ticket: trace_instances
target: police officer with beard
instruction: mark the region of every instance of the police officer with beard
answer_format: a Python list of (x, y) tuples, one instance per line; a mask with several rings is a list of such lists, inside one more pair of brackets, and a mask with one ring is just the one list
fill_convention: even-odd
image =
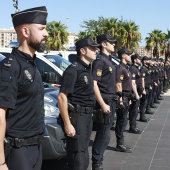
[(98, 36), (97, 37), (97, 43), (100, 44), (100, 52), (96, 59), (93, 63), (92, 68), (93, 77), (94, 81), (94, 86), (95, 96), (97, 101), (96, 108), (95, 120), (96, 126), (96, 134), (92, 148), (92, 170), (103, 170), (103, 162), (104, 152), (110, 141), (110, 129), (113, 123), (114, 115), (116, 106), (115, 102), (116, 92), (116, 71), (115, 67), (112, 63), (110, 53), (114, 52), (114, 48), (116, 40), (109, 34), (108, 33), (106, 34), (102, 34)]
[[(28, 170), (34, 169), (35, 170), (40, 170), (42, 162), (42, 155), (41, 140), (44, 129), (44, 89), (40, 73), (36, 67), (34, 60), (36, 56), (35, 51), (41, 52), (45, 50), (45, 41), (48, 35), (46, 28), (47, 8), (43, 6), (22, 11), (11, 15), (12, 17), (13, 24), (19, 39), (19, 47), (13, 49), (11, 54), (5, 59), (1, 62), (0, 71), (0, 141), (0, 169), (7, 170)], [(5, 142), (5, 146), (6, 156), (6, 160), (5, 162), (4, 149), (4, 140)]]

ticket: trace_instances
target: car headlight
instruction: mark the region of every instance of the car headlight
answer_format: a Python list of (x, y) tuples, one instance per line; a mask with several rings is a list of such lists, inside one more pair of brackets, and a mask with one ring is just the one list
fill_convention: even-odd
[(59, 115), (59, 109), (58, 108), (51, 105), (45, 103), (44, 106), (45, 112), (45, 116), (49, 117), (53, 117), (57, 118)]

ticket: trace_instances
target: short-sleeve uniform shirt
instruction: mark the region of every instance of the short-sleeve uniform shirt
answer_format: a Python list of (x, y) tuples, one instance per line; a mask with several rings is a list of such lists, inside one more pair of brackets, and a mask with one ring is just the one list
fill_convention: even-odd
[(151, 70), (148, 68), (150, 67), (148, 67), (144, 65), (144, 66), (141, 67), (141, 74), (142, 76), (145, 80), (145, 87), (149, 87), (151, 84)]
[(116, 73), (116, 82), (118, 83), (122, 83), (122, 90), (125, 91), (131, 91), (132, 89), (132, 81), (131, 74), (129, 70), (125, 64), (121, 62), (117, 68)]
[(96, 60), (93, 61), (92, 69), (93, 79), (97, 81), (100, 92), (106, 94), (115, 94), (116, 92), (116, 68), (113, 64), (111, 60), (111, 57), (106, 55), (107, 54), (102, 53), (97, 56)]
[(137, 66), (133, 65), (132, 65), (130, 69), (131, 74), (132, 76), (132, 80), (135, 80), (136, 84), (137, 85), (141, 85), (142, 83), (142, 79), (141, 81), (142, 76), (140, 72), (140, 71)]
[(42, 134), (44, 130), (44, 101), (43, 103), (44, 95), (44, 90), (42, 81), (41, 76), (34, 63), (34, 58), (27, 54), (18, 50), (19, 49), (13, 49), (12, 54), (1, 62), (0, 67), (0, 108), (7, 108), (6, 118), (7, 124), (6, 136), (22, 138), (25, 138), (37, 135)]
[(91, 66), (86, 64), (86, 63), (79, 59), (78, 60), (69, 66), (64, 72), (62, 79), (62, 83), (60, 88), (60, 92), (62, 92), (68, 94), (68, 98), (70, 102), (74, 105), (86, 106), (90, 107), (94, 107), (96, 102), (94, 94), (94, 89), (93, 78), (91, 72)]

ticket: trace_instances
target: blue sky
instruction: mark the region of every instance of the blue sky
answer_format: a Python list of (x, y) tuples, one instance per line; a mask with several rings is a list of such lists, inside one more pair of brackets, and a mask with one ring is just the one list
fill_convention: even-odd
[[(139, 45), (145, 45), (145, 37), (147, 37), (149, 32), (155, 29), (161, 30), (166, 34), (168, 28), (170, 31), (170, 0), (110, 0), (64, 0), (18, 0), (19, 4), (19, 9), (24, 10), (28, 8), (45, 5), (47, 8), (49, 14), (48, 17), (48, 22), (53, 21), (60, 21), (64, 24), (68, 26), (68, 31), (73, 33), (77, 33), (82, 30), (83, 30), (80, 25), (82, 24), (84, 20), (96, 19), (97, 20), (100, 15), (106, 18), (114, 17), (119, 19), (123, 18), (123, 20), (133, 21), (139, 26), (141, 34), (143, 39)], [(13, 6), (13, 0), (0, 0), (0, 28), (8, 28), (12, 27), (11, 13), (15, 13), (15, 9)]]

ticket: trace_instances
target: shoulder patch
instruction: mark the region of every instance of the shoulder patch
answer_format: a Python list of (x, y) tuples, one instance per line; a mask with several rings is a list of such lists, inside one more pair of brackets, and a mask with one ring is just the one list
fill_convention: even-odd
[(98, 69), (97, 68), (97, 73), (96, 71), (97, 76), (101, 77), (102, 75), (102, 70)]
[(122, 75), (120, 75), (120, 80), (123, 80), (124, 78), (124, 76)]
[(136, 75), (135, 72), (134, 74), (133, 72), (132, 77), (134, 77), (135, 79)]

